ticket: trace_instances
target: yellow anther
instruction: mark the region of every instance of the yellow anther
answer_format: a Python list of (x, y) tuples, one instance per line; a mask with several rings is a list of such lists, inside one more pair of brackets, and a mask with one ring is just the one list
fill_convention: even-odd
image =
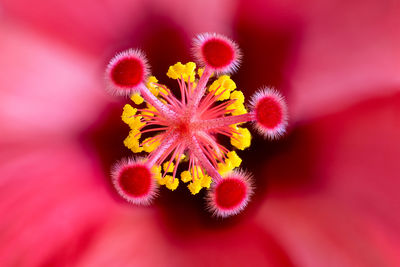
[(214, 95), (218, 95), (220, 94), (225, 90), (226, 90), (223, 94), (219, 96), (217, 100), (221, 101), (229, 99), (230, 95), (230, 92), (236, 89), (236, 85), (234, 81), (230, 79), (231, 78), (227, 75), (222, 75), (215, 81), (209, 86), (208, 91), (210, 92), (216, 90)]
[(129, 133), (128, 138), (127, 136), (126, 140), (129, 139), (127, 142), (129, 141), (130, 142), (138, 142), (141, 136), (140, 132), (137, 130), (131, 130)]
[(133, 146), (130, 148), (133, 153), (139, 153), (143, 151), (143, 148), (139, 146), (135, 145), (136, 146)]
[[(166, 95), (169, 95), (169, 91), (170, 92), (168, 88), (164, 87), (166, 88), (162, 87), (159, 87), (159, 92), (160, 92)], [(161, 100), (164, 104), (165, 103), (167, 102), (163, 99), (160, 99), (160, 102)]]
[(227, 100), (229, 97), (229, 91), (226, 91), (220, 95), (217, 100), (220, 101)]
[[(185, 154), (181, 154), (179, 159), (179, 163), (180, 162), (186, 159), (186, 158)], [(178, 155), (176, 155), (175, 158), (175, 160), (178, 160)]]
[(188, 171), (183, 171), (181, 174), (181, 180), (185, 183), (186, 183), (192, 180), (192, 177), (190, 172)]
[(161, 175), (161, 166), (159, 165), (154, 165), (151, 169), (151, 170), (155, 176)]
[(178, 187), (179, 183), (179, 179), (175, 178), (174, 178), (171, 176), (170, 175), (166, 175), (165, 177), (166, 185), (167, 188), (173, 191)]
[[(139, 131), (140, 128), (146, 124), (146, 123), (141, 121), (142, 117), (140, 116), (136, 116), (138, 117), (134, 117), (132, 121), (131, 119), (128, 124), (131, 129), (134, 130)], [(140, 139), (140, 136), (139, 137)]]
[(164, 182), (163, 178), (162, 180), (161, 170), (161, 166), (157, 165), (154, 165), (151, 169), (151, 170), (154, 175), (154, 177), (158, 182), (160, 184)]
[[(171, 164), (169, 162), (165, 162), (163, 165), (163, 170), (168, 173), (169, 172), (173, 172), (174, 168), (174, 164), (172, 161)], [(169, 168), (168, 166), (169, 164)], [(168, 167), (168, 171), (167, 169)]]
[[(147, 103), (147, 109), (148, 111), (152, 111), (157, 112), (157, 110), (151, 105)], [(154, 113), (152, 112), (146, 112), (146, 110), (145, 110), (140, 113), (143, 115), (150, 116), (154, 116)]]
[(155, 149), (160, 145), (160, 140), (158, 139), (159, 140), (152, 142), (154, 141), (145, 142), (150, 139), (152, 138), (147, 138), (143, 141), (142, 145), (145, 152), (151, 152)]
[(124, 144), (127, 148), (132, 150), (132, 152), (137, 153), (141, 152), (143, 151), (143, 147), (140, 147), (139, 143), (140, 133), (138, 136), (134, 136), (137, 134), (137, 131), (131, 130), (127, 138), (124, 140)]
[(181, 76), (187, 82), (188, 82), (188, 78), (190, 75), (190, 81), (193, 82), (195, 78), (195, 74), (196, 64), (193, 62), (189, 62), (184, 65), (180, 62), (179, 62), (174, 65), (169, 67), (167, 74), (167, 76), (173, 79), (181, 79)]
[(235, 103), (244, 103), (244, 99), (245, 99), (244, 95), (241, 90), (237, 90), (233, 91), (230, 95), (230, 99), (236, 99)]
[(147, 81), (146, 85), (147, 87), (154, 96), (158, 96), (159, 92), (159, 87), (154, 84), (159, 82), (158, 81), (156, 77), (154, 76), (150, 76)]
[(156, 176), (156, 179), (159, 185), (166, 185), (167, 179), (166, 181), (166, 177), (163, 178), (160, 174), (160, 176)]
[(248, 129), (246, 128), (236, 127), (236, 131), (240, 132), (238, 133), (240, 134), (234, 133), (230, 140), (232, 145), (241, 150), (243, 150), (251, 145), (251, 135)]
[(233, 170), (234, 169), (234, 165), (232, 163), (230, 159), (226, 159), (224, 163), (219, 163), (217, 164), (218, 168), (218, 172), (222, 175), (223, 175)]
[(191, 77), (191, 81), (194, 80), (195, 74), (196, 64), (193, 62), (187, 62), (185, 66), (186, 70), (186, 74), (190, 75)]
[(135, 104), (139, 105), (142, 104), (144, 100), (140, 95), (139, 93), (134, 93), (131, 95), (131, 99)]
[(198, 74), (198, 75), (201, 79), (201, 75), (202, 76), (204, 72), (204, 68), (198, 68), (198, 72), (197, 70)]
[(210, 187), (212, 181), (211, 177), (207, 175), (205, 175), (201, 181), (201, 186), (206, 188), (210, 188)]
[[(204, 72), (204, 68), (198, 68), (198, 71), (197, 72), (199, 77), (201, 78), (201, 76), (202, 76)], [(210, 77), (213, 77), (214, 75), (214, 73), (212, 73)]]
[(232, 100), (235, 99), (236, 101), (227, 107), (226, 110), (234, 110), (230, 112), (234, 115), (239, 115), (248, 113), (245, 107), (244, 106), (244, 96), (242, 92), (238, 90), (234, 90), (230, 95), (230, 99)]
[(234, 167), (239, 167), (242, 161), (242, 160), (237, 154), (235, 151), (231, 151), (227, 153), (228, 158)]
[(202, 188), (201, 181), (199, 180), (195, 180), (189, 184), (188, 187), (188, 188), (193, 195), (197, 194)]
[(234, 115), (240, 115), (248, 113), (248, 112), (244, 105), (243, 104), (243, 103), (236, 105), (234, 110), (231, 112), (233, 116)]
[(195, 165), (193, 169), (194, 177), (196, 179), (202, 179), (204, 176), (202, 170), (202, 168), (200, 166), (196, 165)]
[(238, 128), (239, 124), (238, 122), (237, 124), (233, 124), (229, 126), (231, 128), (236, 131), (238, 131), (239, 127)]
[(134, 115), (136, 115), (137, 109), (132, 107), (131, 105), (127, 104), (123, 107), (123, 112), (121, 116), (123, 122), (126, 122), (124, 123), (129, 124), (133, 122), (134, 120)]

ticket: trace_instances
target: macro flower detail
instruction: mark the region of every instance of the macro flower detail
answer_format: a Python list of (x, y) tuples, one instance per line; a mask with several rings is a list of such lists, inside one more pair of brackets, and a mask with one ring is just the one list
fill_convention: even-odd
[[(184, 63), (179, 62), (169, 68), (167, 72), (168, 77), (177, 81), (179, 88), (177, 92), (158, 82), (157, 78), (150, 75), (148, 64), (143, 52), (131, 49), (119, 53), (111, 60), (106, 70), (106, 79), (109, 92), (115, 95), (129, 96), (136, 106), (125, 104), (121, 118), (130, 128), (129, 136), (124, 140), (124, 145), (135, 153), (148, 153), (146, 158), (123, 159), (114, 166), (112, 173), (114, 185), (120, 195), (131, 203), (147, 205), (157, 194), (157, 184), (174, 191), (181, 183), (186, 184), (190, 192), (194, 195), (204, 188), (208, 190), (207, 199), (209, 210), (218, 216), (225, 217), (237, 214), (245, 208), (253, 192), (253, 186), (250, 174), (238, 169), (243, 162), (234, 149), (243, 150), (251, 145), (251, 133), (243, 123), (252, 122), (256, 130), (269, 139), (277, 138), (284, 133), (287, 122), (287, 109), (283, 98), (277, 91), (267, 88), (262, 89), (255, 93), (251, 100), (248, 111), (246, 107), (244, 94), (239, 90), (229, 74), (237, 70), (242, 56), (237, 45), (227, 37), (217, 34), (199, 34), (194, 40), (193, 50), (198, 66), (193, 62)], [(229, 139), (231, 143), (223, 142), (224, 138)]]

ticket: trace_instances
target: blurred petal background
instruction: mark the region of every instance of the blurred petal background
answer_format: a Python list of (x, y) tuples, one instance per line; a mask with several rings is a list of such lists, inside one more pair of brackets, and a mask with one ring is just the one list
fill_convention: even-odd
[[(395, 0), (258, 1), (230, 0), (161, 1), (95, 0), (72, 1), (60, 0), (0, 0), (0, 266), (383, 266), (400, 266), (400, 164), (400, 3)], [(291, 120), (288, 134), (280, 141), (268, 142), (255, 135), (251, 149), (241, 153), (247, 169), (254, 173), (257, 188), (255, 196), (246, 211), (231, 220), (216, 220), (204, 211), (203, 194), (192, 198), (183, 186), (175, 192), (163, 191), (153, 207), (132, 207), (122, 201), (112, 189), (108, 173), (113, 161), (131, 154), (122, 146), (129, 129), (119, 120), (124, 100), (111, 97), (104, 92), (103, 69), (114, 52), (130, 47), (141, 47), (148, 55), (153, 74), (168, 84), (165, 74), (169, 65), (190, 60), (190, 40), (195, 34), (207, 31), (224, 33), (237, 41), (244, 54), (243, 64), (233, 78), (248, 98), (260, 86), (274, 86), (287, 97)]]

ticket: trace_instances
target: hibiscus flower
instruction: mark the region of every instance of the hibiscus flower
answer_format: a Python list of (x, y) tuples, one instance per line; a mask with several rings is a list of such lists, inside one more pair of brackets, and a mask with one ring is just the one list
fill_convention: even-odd
[[(400, 97), (399, 7), (395, 1), (310, 1), (306, 2), (282, 1), (111, 1), (102, 2), (42, 1), (3, 0), (1, 5), (0, 74), (0, 158), (0, 266), (396, 266), (400, 265), (400, 218), (397, 211), (400, 206), (398, 174)], [(255, 197), (246, 210), (236, 217), (222, 220), (211, 217), (204, 211), (202, 195), (192, 198), (186, 190), (174, 192), (162, 191), (152, 207), (134, 207), (121, 200), (112, 188), (109, 173), (113, 161), (131, 154), (122, 145), (129, 129), (119, 120), (124, 103), (110, 98), (104, 91), (103, 74), (106, 63), (115, 52), (130, 47), (140, 47), (147, 52), (153, 73), (159, 76), (165, 75), (168, 66), (189, 59), (190, 37), (205, 31), (221, 32), (232, 37), (244, 52), (243, 64), (234, 79), (248, 97), (258, 88), (266, 85), (275, 87), (287, 96), (290, 116), (288, 135), (280, 141), (269, 143), (256, 136), (253, 146), (242, 154), (245, 167), (254, 173), (256, 186)]]

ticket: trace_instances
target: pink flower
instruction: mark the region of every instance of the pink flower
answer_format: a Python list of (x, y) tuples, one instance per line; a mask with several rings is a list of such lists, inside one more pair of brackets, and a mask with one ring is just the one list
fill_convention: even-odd
[[(0, 241), (0, 265), (7, 266), (324, 266), (400, 266), (399, 248), (400, 236), (398, 161), (400, 128), (398, 120), (400, 102), (399, 87), (399, 10), (394, 1), (372, 1), (359, 3), (355, 1), (267, 2), (262, 1), (222, 2), (120, 1), (100, 4), (86, 1), (79, 4), (69, 1), (28, 3), (14, 0), (2, 2), (0, 49), (0, 102), (0, 192), (1, 200)], [(148, 208), (133, 207), (120, 200), (113, 191), (108, 174), (113, 161), (129, 154), (121, 145), (127, 130), (118, 120), (123, 103), (109, 101), (104, 89), (102, 71), (109, 57), (117, 50), (140, 46), (152, 52), (149, 60), (157, 74), (165, 74), (167, 66), (188, 55), (189, 37), (204, 31), (222, 32), (235, 38), (245, 55), (241, 70), (235, 78), (248, 96), (260, 86), (273, 85), (288, 97), (291, 130), (284, 140), (270, 144), (257, 139), (246, 155), (247, 168), (254, 173), (257, 187), (254, 200), (240, 216), (224, 221), (210, 219), (207, 213), (200, 212), (203, 201), (191, 198), (184, 190), (173, 194), (163, 190), (155, 206)]]

